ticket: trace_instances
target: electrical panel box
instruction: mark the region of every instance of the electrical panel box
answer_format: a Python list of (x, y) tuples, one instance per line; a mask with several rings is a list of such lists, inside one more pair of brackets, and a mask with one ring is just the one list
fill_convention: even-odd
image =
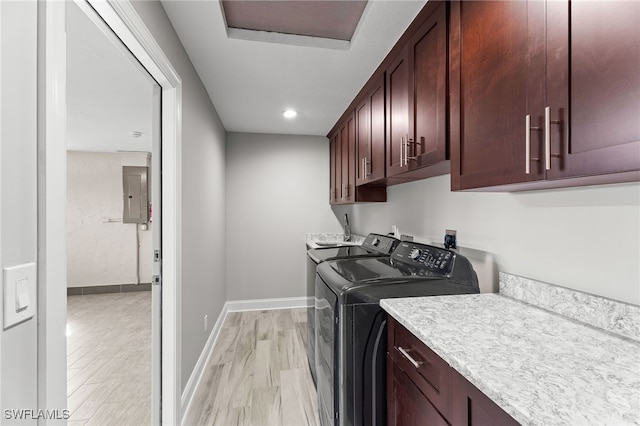
[(148, 188), (148, 167), (143, 167), (123, 166), (123, 223), (148, 223), (149, 219)]

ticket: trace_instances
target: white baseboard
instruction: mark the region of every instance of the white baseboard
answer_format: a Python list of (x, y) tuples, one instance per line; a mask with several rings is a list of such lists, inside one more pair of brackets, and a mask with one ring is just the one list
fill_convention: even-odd
[(199, 385), (203, 375), (207, 361), (211, 353), (226, 317), (229, 312), (282, 309), (301, 308), (307, 308), (308, 298), (305, 296), (301, 297), (248, 300), (228, 301), (224, 305), (218, 318), (208, 338), (182, 394), (181, 401), (181, 409), (182, 419), (181, 423), (184, 423), (186, 415), (191, 405), (195, 391)]
[(228, 312), (260, 310), (286, 309), (307, 307), (307, 296), (302, 297), (282, 298), (249, 300), (229, 301), (225, 304)]
[(203, 349), (181, 396), (181, 424), (184, 424), (185, 419), (192, 402), (194, 394), (200, 383), (208, 359), (211, 353), (221, 329), (227, 314), (227, 305), (225, 304), (222, 309), (220, 314), (214, 325)]

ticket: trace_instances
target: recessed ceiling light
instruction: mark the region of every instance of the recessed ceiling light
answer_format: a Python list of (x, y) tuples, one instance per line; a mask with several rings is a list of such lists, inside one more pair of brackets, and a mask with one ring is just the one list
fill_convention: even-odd
[(298, 113), (294, 110), (288, 109), (283, 112), (283, 116), (286, 118), (292, 118), (296, 117)]

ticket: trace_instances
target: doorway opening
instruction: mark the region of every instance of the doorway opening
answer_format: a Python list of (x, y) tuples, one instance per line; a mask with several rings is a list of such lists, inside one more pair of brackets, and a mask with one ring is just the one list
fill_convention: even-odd
[(152, 375), (160, 373), (152, 368), (152, 352), (159, 352), (160, 342), (153, 342), (152, 323), (158, 328), (160, 320), (159, 303), (152, 303), (161, 296), (158, 291), (152, 291), (154, 245), (158, 245), (160, 230), (153, 222), (151, 207), (155, 185), (152, 158), (160, 155), (160, 87), (110, 29), (86, 2), (69, 2), (66, 9), (67, 31), (67, 155), (66, 229), (67, 277), (67, 407), (72, 421), (100, 424), (150, 424), (160, 402), (151, 398), (160, 394), (158, 377), (152, 381)]
[[(155, 104), (162, 110), (153, 124), (152, 156), (153, 192), (153, 222), (156, 229), (153, 240), (152, 333), (152, 424), (178, 424), (180, 420), (180, 321), (182, 239), (180, 230), (181, 218), (181, 162), (182, 80), (129, 1), (109, 2), (98, 0), (74, 0), (74, 2), (107, 37), (122, 42), (119, 46), (133, 55), (142, 69), (146, 70), (159, 87), (154, 90)], [(66, 223), (67, 103), (66, 56), (66, 9), (69, 2), (38, 2), (38, 237), (38, 408), (66, 407), (66, 381), (66, 342), (65, 331), (67, 319)]]

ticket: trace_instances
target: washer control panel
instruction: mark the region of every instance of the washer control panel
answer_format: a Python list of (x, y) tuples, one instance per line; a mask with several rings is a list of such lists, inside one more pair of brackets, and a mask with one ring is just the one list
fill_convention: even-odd
[(452, 251), (441, 248), (423, 244), (403, 241), (398, 246), (392, 255), (392, 258), (398, 261), (423, 268), (438, 273), (445, 275), (451, 273), (456, 254)]
[(394, 250), (399, 242), (400, 241), (392, 237), (371, 233), (365, 238), (365, 239), (362, 245), (365, 248), (377, 252), (385, 254), (391, 254)]

